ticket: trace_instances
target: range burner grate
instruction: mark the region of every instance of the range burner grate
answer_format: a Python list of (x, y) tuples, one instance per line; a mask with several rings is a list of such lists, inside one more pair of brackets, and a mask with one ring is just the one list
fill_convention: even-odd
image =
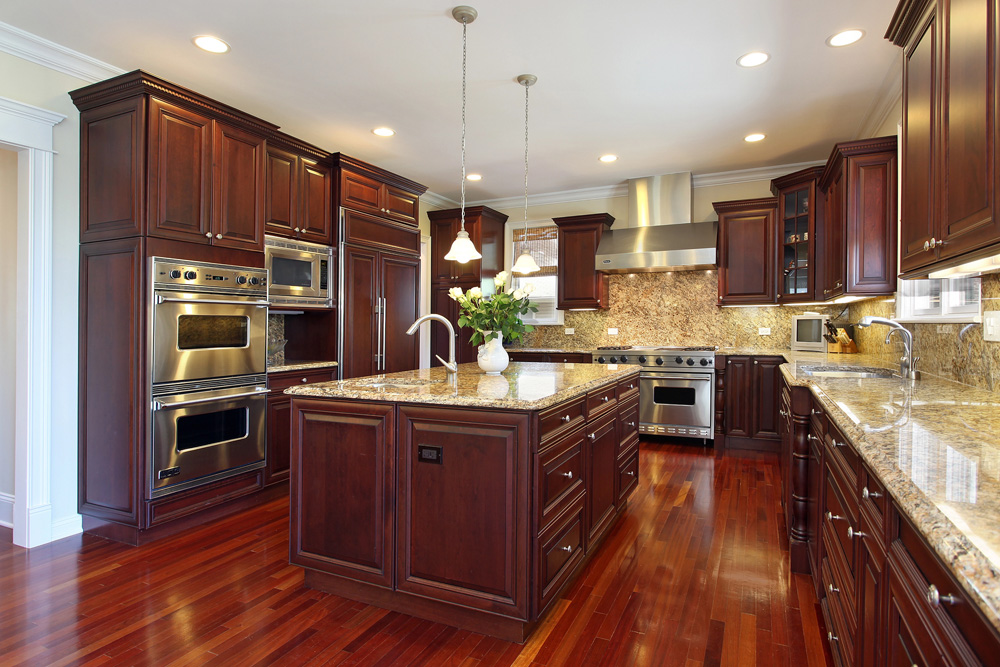
[(633, 349), (633, 346), (628, 345), (626, 346), (600, 346), (595, 349), (599, 350), (603, 350), (618, 351), (629, 350)]

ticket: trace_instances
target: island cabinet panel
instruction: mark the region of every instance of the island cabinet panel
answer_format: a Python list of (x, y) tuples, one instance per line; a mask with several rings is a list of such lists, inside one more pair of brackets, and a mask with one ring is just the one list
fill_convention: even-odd
[(528, 618), (527, 540), (521, 539), (528, 526), (529, 499), (527, 470), (529, 457), (529, 413), (470, 410), (452, 410), (404, 405), (399, 408), (397, 519), (397, 590), (523, 619)]
[(587, 520), (588, 532), (586, 536), (588, 550), (600, 541), (614, 522), (617, 497), (619, 470), (617, 463), (618, 440), (615, 415), (612, 413), (592, 424), (588, 423), (586, 430), (587, 486)]
[(538, 469), (536, 474), (538, 481), (536, 522), (541, 528), (545, 528), (571, 504), (580, 498), (584, 492), (584, 462), (585, 448), (584, 429), (578, 427), (565, 435), (538, 457)]
[(294, 564), (388, 588), (393, 584), (393, 483), (395, 476), (394, 441), (394, 409), (392, 404), (303, 400), (295, 402), (293, 408), (293, 475), (291, 483), (291, 513), (290, 560)]

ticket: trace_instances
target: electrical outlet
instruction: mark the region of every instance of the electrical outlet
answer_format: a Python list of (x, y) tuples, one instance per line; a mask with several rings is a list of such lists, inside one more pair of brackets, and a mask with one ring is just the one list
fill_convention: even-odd
[(954, 326), (951, 324), (939, 324), (936, 329), (938, 334), (947, 334), (954, 333)]
[(609, 328), (608, 331), (608, 335), (610, 335), (614, 336), (618, 335), (618, 328)]
[(575, 333), (575, 328), (565, 328), (564, 332), (565, 332), (566, 335), (574, 335)]
[(983, 314), (983, 339), (986, 341), (1000, 342), (1000, 311), (985, 311)]
[(770, 336), (771, 334), (771, 329), (768, 327), (760, 327), (758, 330), (758, 334), (761, 336)]

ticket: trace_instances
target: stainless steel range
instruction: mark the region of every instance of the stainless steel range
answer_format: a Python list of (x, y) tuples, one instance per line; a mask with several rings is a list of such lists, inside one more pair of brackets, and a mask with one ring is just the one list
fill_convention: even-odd
[(606, 364), (633, 364), (640, 365), (639, 432), (650, 434), (709, 439), (714, 439), (714, 405), (715, 347), (622, 346), (618, 347), (601, 347), (592, 352), (592, 362)]

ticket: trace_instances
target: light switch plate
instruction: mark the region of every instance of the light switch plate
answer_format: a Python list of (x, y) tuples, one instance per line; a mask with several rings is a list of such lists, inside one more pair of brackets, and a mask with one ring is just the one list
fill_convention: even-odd
[(565, 328), (565, 330), (564, 330), (566, 335), (574, 335), (575, 333), (575, 328)]
[(985, 311), (983, 314), (983, 337), (985, 341), (1000, 341), (1000, 311)]
[(608, 335), (618, 335), (618, 328), (609, 328), (608, 331)]
[(758, 330), (758, 334), (761, 336), (767, 336), (771, 335), (771, 329), (768, 327), (760, 327)]

